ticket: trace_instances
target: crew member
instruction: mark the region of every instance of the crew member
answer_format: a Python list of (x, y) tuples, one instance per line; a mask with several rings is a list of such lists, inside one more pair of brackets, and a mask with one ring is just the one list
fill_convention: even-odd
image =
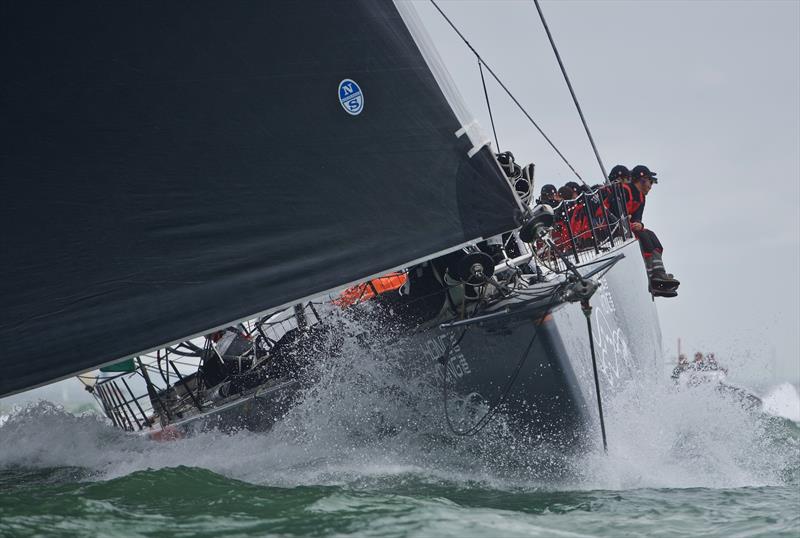
[(684, 372), (689, 366), (688, 360), (685, 354), (680, 354), (678, 360), (678, 365), (674, 368), (672, 373), (671, 378), (675, 380), (678, 380), (682, 372)]
[(561, 199), (555, 186), (551, 184), (547, 184), (542, 187), (540, 194), (540, 197), (537, 201), (538, 204), (546, 204), (554, 207), (560, 203)]
[(622, 201), (623, 193), (621, 185), (629, 183), (631, 178), (630, 171), (626, 166), (618, 164), (611, 169), (608, 178), (608, 185), (606, 188), (607, 191), (604, 202), (609, 213), (613, 216), (615, 221), (618, 221), (626, 212), (624, 207), (622, 207)]
[(570, 188), (574, 192), (576, 197), (582, 193), (586, 193), (591, 192), (590, 188), (586, 183), (580, 184), (574, 181), (570, 181), (566, 183), (565, 182), (565, 186)]
[(711, 370), (718, 370), (724, 372), (722, 373), (727, 373), (727, 370), (719, 365), (715, 357), (715, 353), (712, 352), (707, 354), (705, 360), (706, 360), (707, 368)]
[(563, 185), (558, 191), (559, 197), (563, 200), (574, 200), (577, 196), (576, 192), (573, 188), (568, 185)]
[(670, 274), (666, 272), (662, 259), (663, 247), (653, 231), (645, 228), (642, 221), (646, 198), (652, 187), (657, 182), (656, 173), (650, 171), (645, 165), (638, 165), (631, 170), (631, 183), (622, 185), (625, 196), (626, 211), (629, 216), (631, 229), (639, 241), (643, 256), (646, 264), (651, 293), (658, 296), (673, 297), (677, 295), (676, 289), (680, 283)]
[(610, 183), (620, 182), (623, 183), (629, 183), (631, 179), (631, 175), (630, 171), (626, 166), (622, 165), (616, 165), (610, 171), (608, 179)]

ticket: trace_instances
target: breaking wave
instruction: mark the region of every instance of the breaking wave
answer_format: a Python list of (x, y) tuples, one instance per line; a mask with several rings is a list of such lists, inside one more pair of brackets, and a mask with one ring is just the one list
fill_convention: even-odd
[(799, 482), (800, 469), (800, 428), (790, 421), (750, 409), (737, 397), (704, 386), (680, 392), (667, 383), (633, 387), (609, 401), (606, 413), (609, 449), (606, 456), (595, 433), (596, 449), (576, 455), (527, 439), (514, 438), (500, 415), (478, 437), (462, 438), (448, 434), (443, 417), (441, 391), (434, 383), (408, 384), (403, 375), (403, 353), (388, 346), (363, 347), (356, 337), (347, 337), (342, 356), (318, 364), (317, 381), (279, 424), (267, 433), (240, 432), (233, 435), (211, 432), (168, 443), (156, 443), (115, 429), (95, 415), (73, 415), (46, 401), (13, 412), (0, 427), (0, 468), (70, 468), (89, 479), (105, 480), (126, 476), (138, 471), (186, 466), (206, 469), (230, 478), (260, 485), (286, 487), (313, 485), (377, 485), (419, 480), (429, 484), (477, 484), (499, 490), (668, 488), (768, 486)]

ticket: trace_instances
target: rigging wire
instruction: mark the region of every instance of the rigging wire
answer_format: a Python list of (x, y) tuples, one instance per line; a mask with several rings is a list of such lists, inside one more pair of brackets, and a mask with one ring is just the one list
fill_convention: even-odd
[(488, 111), (497, 149), (497, 152), (500, 153), (501, 151), (499, 144), (491, 107), (486, 84), (483, 71), (482, 62), (479, 58), (478, 60), (478, 65), (485, 97)]
[(582, 123), (587, 135), (600, 168), (604, 179), (608, 177), (606, 170), (586, 121), (580, 105), (573, 88), (549, 28), (547, 24), (538, 0), (533, 0), (546, 33), (561, 70), (562, 73), (578, 112)]
[(431, 3), (450, 26), (458, 35), (476, 57), (485, 67), (510, 98), (517, 106), (562, 160), (574, 174), (583, 184), (587, 184), (572, 165), (539, 126), (533, 118), (511, 92), (494, 71), (483, 59), (477, 51), (469, 42), (461, 32), (437, 4), (435, 0), (430, 0)]

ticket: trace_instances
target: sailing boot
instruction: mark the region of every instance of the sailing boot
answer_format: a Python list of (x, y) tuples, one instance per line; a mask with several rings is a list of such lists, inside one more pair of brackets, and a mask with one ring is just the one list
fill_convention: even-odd
[(678, 295), (674, 288), (670, 289), (659, 285), (661, 282), (653, 283), (654, 266), (652, 256), (645, 256), (644, 260), (647, 272), (648, 280), (648, 291), (652, 296), (667, 297), (674, 297)]
[[(664, 268), (663, 263), (662, 255), (662, 251), (660, 250), (655, 250), (653, 253), (653, 257), (656, 261), (656, 264), (660, 264), (661, 267)], [(671, 273), (666, 273), (665, 271), (666, 278), (669, 279), (675, 280), (673, 274)]]
[(655, 287), (665, 287), (671, 289), (677, 288), (680, 284), (680, 283), (672, 274), (666, 273), (661, 254), (660, 252), (653, 252), (651, 259), (652, 270), (649, 275), (651, 284), (655, 284)]
[(677, 289), (674, 288), (670, 289), (654, 287), (651, 285), (649, 288), (650, 293), (655, 297), (676, 297), (678, 294)]

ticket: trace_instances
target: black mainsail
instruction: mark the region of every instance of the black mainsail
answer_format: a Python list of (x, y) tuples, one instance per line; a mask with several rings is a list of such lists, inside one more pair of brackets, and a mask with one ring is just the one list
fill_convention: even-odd
[(472, 143), (451, 104), (423, 56), (423, 49), (392, 2), (371, 0), (332, 1), (277, 2), (164, 2), (6, 2), (0, 8), (0, 101), (4, 119), (0, 143), (0, 177), (3, 183), (0, 348), (0, 396), (146, 351), (390, 269), (470, 241), (515, 228), (519, 206), (489, 149)]

